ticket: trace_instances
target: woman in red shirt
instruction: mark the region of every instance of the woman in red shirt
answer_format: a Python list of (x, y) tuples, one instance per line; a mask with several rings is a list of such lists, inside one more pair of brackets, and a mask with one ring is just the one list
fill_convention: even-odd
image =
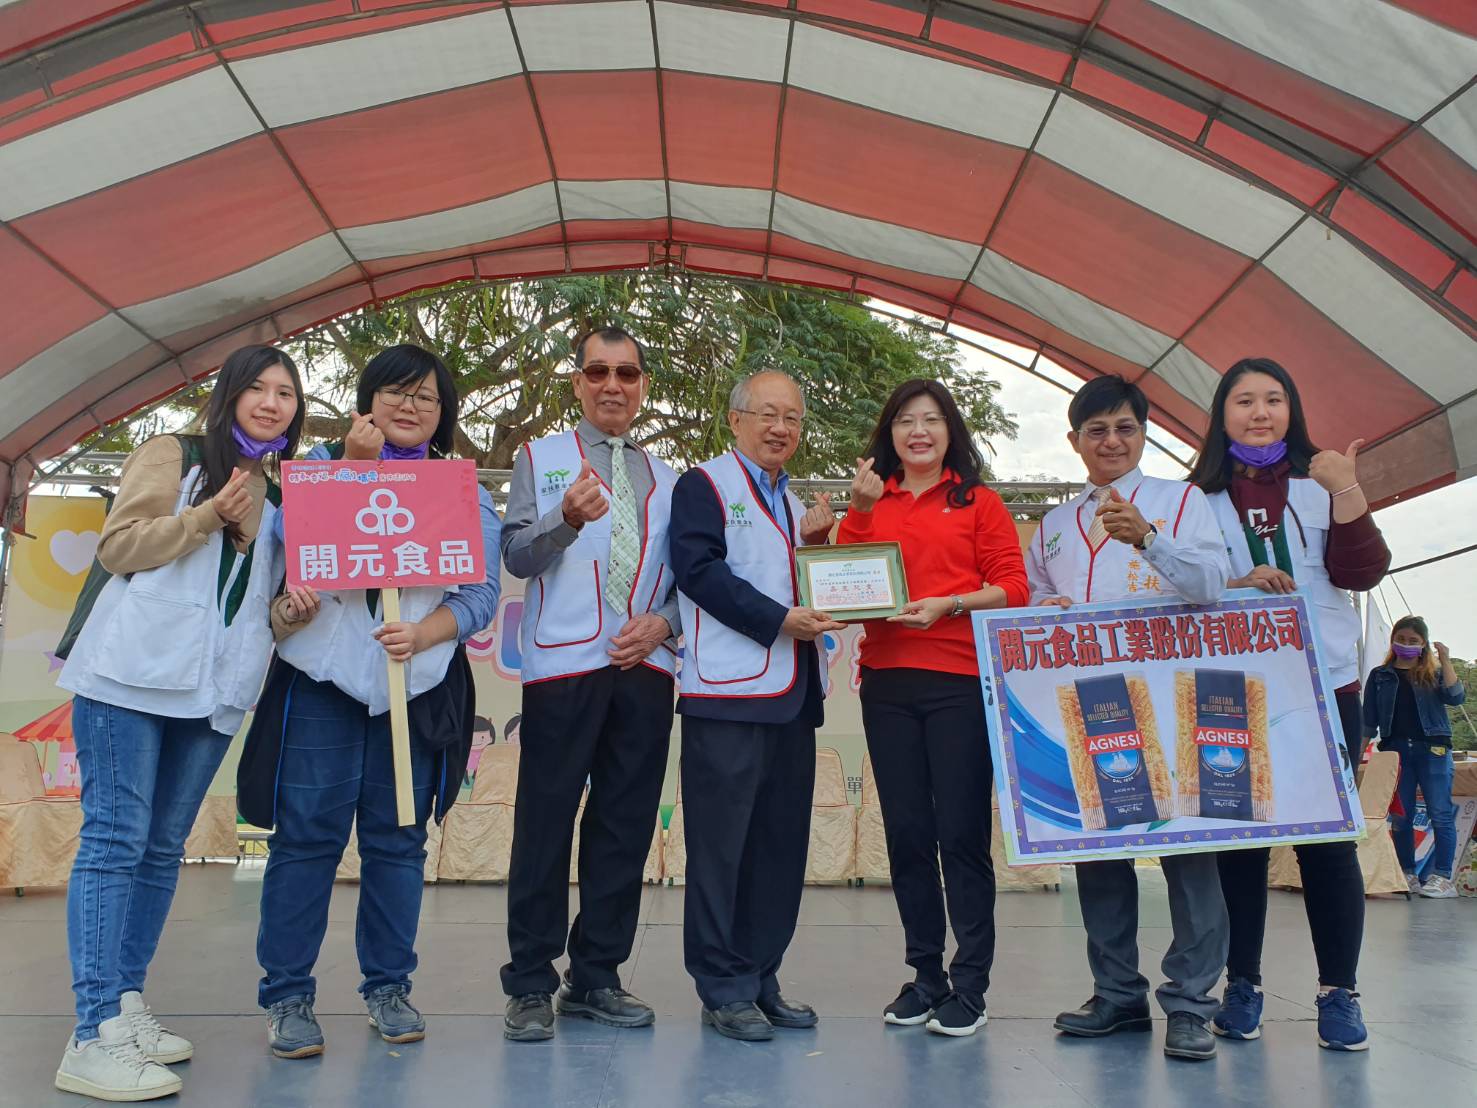
[[(948, 389), (937, 381), (916, 379), (900, 384), (886, 403), (853, 483), (850, 505), (838, 532), (837, 542), (895, 541), (901, 544), (910, 602), (899, 616), (866, 622), (862, 645), (860, 695), (865, 733), (882, 807), (893, 888), (905, 934), (906, 959), (916, 976), (884, 1011), (885, 1021), (957, 1036), (973, 1034), (987, 1021), (984, 998), (993, 961), (995, 880), (990, 854), (992, 773), (980, 680), (968, 611), (1026, 605), (1029, 591), (1017, 531), (999, 496), (981, 484), (982, 458)], [(946, 975), (943, 965), (945, 902), (958, 948)]]

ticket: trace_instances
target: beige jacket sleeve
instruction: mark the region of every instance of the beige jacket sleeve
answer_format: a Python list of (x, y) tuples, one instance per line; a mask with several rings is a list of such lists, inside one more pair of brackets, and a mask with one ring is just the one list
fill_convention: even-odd
[(304, 620), (293, 622), (289, 621), (286, 616), (286, 605), (288, 598), (285, 593), (273, 599), (270, 608), (270, 617), (274, 641), (281, 642), (306, 625), (308, 621)]
[[(209, 501), (189, 507), (177, 515), (173, 511), (179, 495), (182, 457), (180, 443), (173, 435), (163, 435), (147, 441), (124, 462), (119, 490), (104, 525), (97, 552), (103, 567), (113, 574), (128, 574), (162, 566), (204, 545), (213, 533), (226, 526)], [(266, 491), (266, 478), (258, 473), (248, 484), (255, 506), (241, 526), (244, 542), (236, 544), (243, 549), (256, 535)]]

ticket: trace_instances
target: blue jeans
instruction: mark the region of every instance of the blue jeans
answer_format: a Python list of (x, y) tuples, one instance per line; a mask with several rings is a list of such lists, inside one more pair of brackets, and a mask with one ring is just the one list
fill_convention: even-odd
[(1392, 817), (1392, 836), (1401, 868), (1408, 873), (1415, 872), (1413, 820), (1417, 785), (1422, 794), (1435, 838), (1432, 869), (1434, 875), (1450, 878), (1453, 872), (1456, 848), (1455, 805), (1452, 799), (1453, 763), (1450, 747), (1441, 755), (1432, 754), (1429, 744), (1400, 740), (1385, 742), (1383, 748), (1396, 750), (1400, 757), (1400, 774), (1396, 792), (1405, 813)]
[(416, 823), (403, 828), (397, 822), (388, 713), (371, 718), (366, 707), (327, 682), (317, 682), (298, 672), (289, 691), (277, 787), (276, 820), (262, 888), (257, 956), (264, 973), (259, 985), (259, 1004), (265, 1008), (288, 997), (317, 995), (313, 970), (327, 926), (329, 904), (336, 870), (352, 830), (356, 827), (361, 869), (356, 938), (364, 994), (386, 984), (408, 984), (417, 962), (414, 946), (423, 891), (426, 829), (433, 799), (432, 774), (437, 758), (412, 740), (411, 751)]
[(143, 990), (146, 971), (156, 951), (177, 883), (183, 848), (203, 798), (227, 750), (231, 737), (212, 731), (208, 719), (178, 719), (145, 713), (77, 696), (72, 702), (72, 722), (81, 780), (82, 823), (79, 846), (70, 877), (67, 906), (68, 941), (77, 1014), (76, 1037), (81, 1042), (97, 1037), (100, 1022), (118, 1015), (122, 992)]

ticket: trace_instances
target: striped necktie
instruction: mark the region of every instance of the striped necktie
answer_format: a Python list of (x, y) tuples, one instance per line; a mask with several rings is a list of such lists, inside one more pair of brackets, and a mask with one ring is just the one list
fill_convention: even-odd
[[(1095, 514), (1087, 536), (1088, 544), (1091, 549), (1095, 551), (1107, 540), (1108, 534), (1100, 516)], [(1093, 491), (1090, 498), (1094, 507), (1094, 512), (1110, 498), (1110, 487), (1101, 487)]]
[(604, 594), (606, 600), (616, 611), (627, 611), (640, 557), (640, 533), (635, 504), (635, 499), (628, 471), (624, 450), (626, 444), (620, 437), (611, 437), (608, 441), (611, 448), (611, 531), (610, 550)]

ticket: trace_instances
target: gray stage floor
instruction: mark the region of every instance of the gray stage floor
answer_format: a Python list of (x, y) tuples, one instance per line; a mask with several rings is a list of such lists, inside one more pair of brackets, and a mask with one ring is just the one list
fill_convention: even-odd
[[(320, 1059), (288, 1062), (269, 1057), (256, 1000), (255, 942), (259, 867), (187, 866), (147, 991), (155, 1011), (197, 1044), (196, 1060), (179, 1066), (186, 1102), (212, 1106), (527, 1105), (536, 1108), (691, 1106), (1054, 1105), (1338, 1105), (1472, 1105), (1477, 1088), (1477, 901), (1370, 901), (1360, 987), (1374, 1047), (1363, 1055), (1334, 1054), (1316, 1047), (1313, 1000), (1316, 979), (1301, 901), (1293, 894), (1272, 893), (1266, 958), (1267, 1024), (1260, 1042), (1225, 1043), (1212, 1063), (1170, 1062), (1160, 1052), (1163, 1030), (1093, 1042), (1061, 1039), (1050, 1028), (1051, 1017), (1091, 993), (1070, 867), (1060, 893), (1005, 894), (1000, 897), (998, 953), (987, 1028), (972, 1039), (956, 1040), (882, 1024), (879, 1011), (908, 976), (889, 888), (809, 888), (783, 977), (786, 993), (817, 1005), (823, 1020), (814, 1032), (782, 1031), (770, 1044), (740, 1044), (699, 1027), (698, 1005), (682, 966), (682, 888), (646, 888), (637, 950), (624, 972), (628, 987), (656, 1007), (655, 1028), (623, 1032), (565, 1020), (550, 1044), (511, 1044), (502, 1039), (497, 968), (506, 956), (504, 888), (493, 886), (430, 886), (425, 895), (414, 998), (430, 1020), (426, 1042), (390, 1048), (369, 1031), (358, 996), (353, 934), (356, 886), (339, 885), (319, 970), (318, 1004), (329, 1046)], [(0, 897), (0, 1105), (32, 1107), (83, 1103), (52, 1088), (52, 1076), (72, 1023), (65, 935), (65, 894), (58, 890)], [(1168, 938), (1165, 893), (1157, 870), (1141, 871), (1143, 962), (1155, 966)]]

